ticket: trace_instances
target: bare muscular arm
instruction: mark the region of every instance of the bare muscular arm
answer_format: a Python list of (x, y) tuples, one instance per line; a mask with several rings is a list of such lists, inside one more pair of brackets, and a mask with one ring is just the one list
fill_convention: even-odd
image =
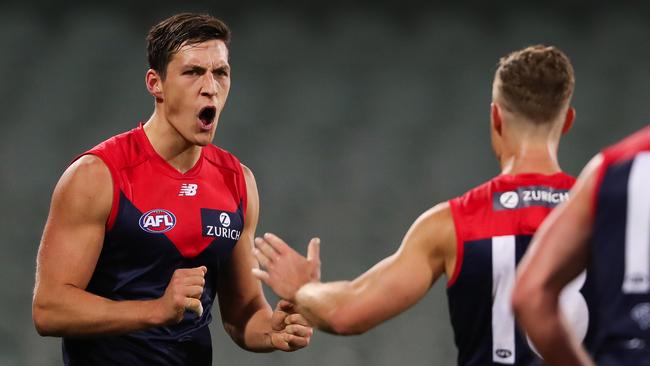
[(244, 229), (228, 263), (219, 277), (219, 301), (223, 323), (227, 332), (238, 345), (245, 349), (258, 352), (266, 352), (278, 349), (285, 351), (293, 351), (308, 345), (312, 331), (303, 317), (298, 314), (294, 314), (293, 306), (285, 301), (280, 301), (274, 312), (264, 297), (261, 285), (251, 273), (250, 268), (257, 265), (252, 253), (254, 237), (259, 215), (259, 201), (257, 187), (253, 174), (247, 167), (243, 166), (244, 175), (246, 179), (248, 203), (246, 213)]
[(111, 174), (105, 164), (95, 156), (87, 155), (74, 162), (63, 174), (54, 191), (49, 214), (45, 227), (38, 254), (33, 304), (33, 320), (39, 334), (50, 336), (77, 336), (124, 333), (164, 324), (180, 321), (186, 308), (199, 312), (200, 302), (196, 298), (202, 293), (204, 268), (179, 270), (162, 298), (148, 301), (113, 301), (85, 291), (96, 265), (103, 244), (106, 221), (111, 209), (113, 193)]
[[(326, 331), (339, 334), (360, 334), (404, 311), (422, 298), (433, 283), (444, 273), (452, 273), (455, 262), (455, 235), (453, 221), (448, 203), (443, 203), (427, 211), (416, 220), (405, 236), (399, 249), (396, 253), (383, 260), (354, 280), (320, 283), (314, 275), (305, 272), (314, 271), (316, 258), (310, 257), (312, 264), (305, 258), (300, 256), (277, 237), (269, 233), (256, 242), (258, 259), (266, 271), (255, 270), (256, 275), (274, 289), (279, 295), (295, 302), (299, 311), (314, 325)], [(297, 275), (295, 268), (303, 268), (299, 288), (289, 289), (281, 284), (295, 282)]]

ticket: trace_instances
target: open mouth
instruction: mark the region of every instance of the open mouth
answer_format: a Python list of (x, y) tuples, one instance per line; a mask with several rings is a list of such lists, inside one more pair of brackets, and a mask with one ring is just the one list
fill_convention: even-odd
[(211, 125), (215, 118), (216, 114), (216, 108), (212, 106), (210, 106), (202, 108), (198, 116), (203, 125), (206, 126)]

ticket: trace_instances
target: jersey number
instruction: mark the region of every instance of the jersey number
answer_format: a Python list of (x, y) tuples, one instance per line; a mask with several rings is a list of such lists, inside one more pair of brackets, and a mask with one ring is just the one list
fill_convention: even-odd
[[(516, 256), (516, 242), (515, 235), (492, 237), (492, 271), (493, 289), (492, 322), (493, 350), (492, 354), (493, 362), (503, 364), (515, 364), (515, 321), (511, 306), (511, 297), (515, 279), (517, 261)], [(588, 309), (585, 300), (579, 291), (585, 282), (586, 275), (584, 272), (566, 286), (560, 297), (560, 307), (571, 324), (576, 336), (583, 341), (586, 334), (588, 325)], [(537, 353), (529, 339), (528, 344)]]
[(644, 294), (650, 292), (650, 188), (650, 153), (642, 153), (637, 156), (632, 165), (628, 181), (627, 214), (625, 240), (625, 272), (621, 291), (626, 294)]

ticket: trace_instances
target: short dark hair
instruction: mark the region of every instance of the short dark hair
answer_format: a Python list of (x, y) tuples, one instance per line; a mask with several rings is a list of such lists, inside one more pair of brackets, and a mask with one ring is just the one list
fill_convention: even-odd
[(173, 16), (162, 21), (151, 28), (147, 36), (147, 46), (149, 67), (159, 73), (164, 80), (166, 73), (166, 69), (172, 57), (183, 45), (194, 44), (216, 39), (221, 40), (229, 47), (231, 33), (229, 27), (222, 21), (206, 14), (182, 13)]
[(557, 117), (560, 112), (570, 100), (574, 89), (575, 82), (574, 71), (569, 59), (562, 51), (555, 47), (542, 45), (534, 45), (511, 53), (500, 60), (496, 74), (500, 81), (499, 91), (507, 107), (536, 123), (542, 123), (550, 121)]

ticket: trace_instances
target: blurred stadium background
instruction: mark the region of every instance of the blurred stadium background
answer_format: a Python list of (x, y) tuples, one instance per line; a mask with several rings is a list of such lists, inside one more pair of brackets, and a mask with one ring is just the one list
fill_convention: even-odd
[[(35, 257), (53, 186), (71, 158), (108, 137), (131, 128), (148, 118), (154, 105), (143, 84), (146, 69), (145, 34), (152, 24), (179, 11), (208, 12), (227, 21), (233, 30), (231, 57), (233, 83), (228, 105), (221, 119), (215, 143), (233, 152), (255, 172), (261, 196), (261, 220), (258, 232), (275, 231), (304, 253), (309, 236), (321, 236), (324, 280), (353, 278), (396, 249), (412, 220), (433, 204), (457, 195), (499, 173), (490, 148), (488, 131), (491, 82), (498, 58), (515, 49), (535, 43), (557, 44), (574, 62), (577, 81), (573, 104), (578, 111), (576, 124), (559, 151), (563, 168), (574, 175), (600, 149), (650, 121), (650, 2), (544, 1), (543, 6), (519, 1), (384, 1), (272, 2), (260, 1), (234, 2), (196, 0), (187, 5), (170, 1), (145, 2), (129, 1), (4, 1), (0, 2), (0, 124), (1, 244), (0, 365), (61, 365), (60, 339), (38, 337), (33, 327), (30, 313)], [(442, 279), (415, 308), (360, 337), (336, 337), (317, 332), (310, 348), (293, 354), (254, 354), (241, 351), (225, 335), (218, 320), (213, 323), (214, 365), (454, 365), (456, 356)]]

